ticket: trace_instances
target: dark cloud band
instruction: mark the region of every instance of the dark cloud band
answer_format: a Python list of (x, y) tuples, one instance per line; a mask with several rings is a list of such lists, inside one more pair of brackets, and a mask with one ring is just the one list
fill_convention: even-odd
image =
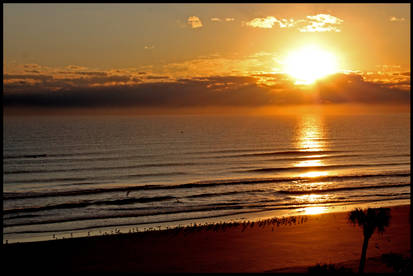
[[(165, 82), (144, 82), (125, 85), (91, 86), (91, 82), (104, 83), (104, 81), (127, 81), (131, 78), (124, 76), (115, 77), (108, 76), (85, 78), (80, 82), (73, 80), (71, 85), (64, 81), (45, 76), (29, 75), (38, 82), (33, 83), (27, 82), (29, 77), (21, 78), (19, 82), (4, 83), (3, 107), (31, 107), (50, 108), (107, 107), (182, 107), (223, 106), (246, 107), (273, 105), (288, 105), (320, 103), (359, 103), (368, 104), (385, 103), (408, 104), (410, 100), (410, 90), (403, 90), (388, 84), (383, 84), (365, 81), (359, 74), (337, 74), (316, 83), (310, 92), (296, 86), (282, 75), (265, 76), (271, 78), (272, 84), (262, 84), (257, 82), (257, 77), (219, 76), (187, 79)], [(53, 82), (53, 86), (47, 85)]]

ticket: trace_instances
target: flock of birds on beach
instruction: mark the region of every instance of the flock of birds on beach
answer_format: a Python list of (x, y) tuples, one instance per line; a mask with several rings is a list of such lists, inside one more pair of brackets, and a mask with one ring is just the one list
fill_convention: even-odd
[[(189, 225), (183, 226), (181, 224), (175, 227), (167, 227), (162, 231), (169, 231), (174, 234), (184, 233), (184, 235), (192, 232), (203, 231), (212, 231), (216, 232), (221, 231), (225, 231), (230, 228), (242, 226), (241, 232), (244, 232), (248, 227), (252, 228), (256, 226), (260, 228), (263, 228), (267, 226), (271, 226), (273, 228), (270, 230), (274, 231), (274, 227), (278, 227), (281, 225), (289, 226), (294, 224), (302, 224), (307, 221), (308, 218), (305, 216), (298, 217), (294, 216), (290, 216), (292, 217), (273, 218), (254, 221), (232, 222), (224, 222), (210, 223), (200, 224), (192, 223)], [(128, 233), (123, 233), (119, 228), (109, 231), (111, 232), (99, 230), (99, 232), (96, 236), (102, 236), (115, 235), (126, 234), (139, 233), (152, 232), (157, 230), (161, 231), (161, 226), (158, 226), (157, 229), (153, 227), (143, 228), (142, 232), (138, 227), (136, 227), (129, 229)], [(59, 239), (57, 235), (53, 234), (51, 239), (55, 240)], [(87, 236), (90, 237), (92, 233), (87, 231)], [(74, 238), (73, 233), (70, 233), (70, 238)], [(60, 239), (66, 239), (63, 235)]]

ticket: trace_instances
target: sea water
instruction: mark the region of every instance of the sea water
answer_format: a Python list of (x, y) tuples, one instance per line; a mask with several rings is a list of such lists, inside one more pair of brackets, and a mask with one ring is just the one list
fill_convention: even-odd
[(336, 115), (306, 114), (293, 116), (214, 116), (210, 115), (156, 116), (24, 116), (4, 117), (3, 140), (3, 242), (42, 240), (164, 228), (195, 223), (211, 223), (238, 220), (253, 220), (268, 216), (322, 212), (330, 208), (362, 206), (382, 206), (410, 203), (410, 114)]

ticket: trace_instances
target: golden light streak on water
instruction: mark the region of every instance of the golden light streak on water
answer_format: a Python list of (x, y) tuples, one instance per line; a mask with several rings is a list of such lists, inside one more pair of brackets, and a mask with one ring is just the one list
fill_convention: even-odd
[(300, 177), (312, 177), (316, 178), (314, 177), (327, 176), (328, 174), (328, 172), (326, 171), (313, 171), (309, 172), (300, 174)]
[(299, 126), (297, 141), (297, 148), (306, 151), (320, 151), (325, 149), (325, 144), (323, 139), (325, 138), (324, 123), (321, 116), (317, 114), (303, 114), (300, 119)]
[[(326, 150), (325, 139), (325, 135), (324, 124), (323, 120), (321, 116), (317, 114), (303, 114), (300, 120), (299, 125), (299, 129), (297, 133), (297, 142), (296, 147), (301, 150), (310, 152), (315, 151), (321, 151)], [(305, 167), (324, 166), (322, 159), (314, 159), (312, 160), (305, 160), (297, 162), (294, 166), (297, 167)], [(300, 174), (299, 177), (316, 177), (328, 175), (328, 171), (320, 171), (319, 169), (316, 171), (312, 171)]]
[(321, 161), (322, 160), (304, 160), (306, 161), (301, 161), (293, 165), (296, 167), (306, 167), (321, 166), (323, 165)]
[(327, 209), (326, 207), (308, 207), (304, 208), (304, 214), (307, 215), (312, 215), (324, 213)]

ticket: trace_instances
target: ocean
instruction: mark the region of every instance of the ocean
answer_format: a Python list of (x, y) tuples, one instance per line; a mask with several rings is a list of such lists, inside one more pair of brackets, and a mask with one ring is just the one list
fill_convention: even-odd
[(410, 203), (410, 114), (328, 115), (311, 114), (276, 116), (196, 115), (94, 116), (3, 116), (3, 243), (35, 241), (153, 230), (185, 225), (250, 220), (279, 216), (319, 213), (359, 206), (387, 206)]

